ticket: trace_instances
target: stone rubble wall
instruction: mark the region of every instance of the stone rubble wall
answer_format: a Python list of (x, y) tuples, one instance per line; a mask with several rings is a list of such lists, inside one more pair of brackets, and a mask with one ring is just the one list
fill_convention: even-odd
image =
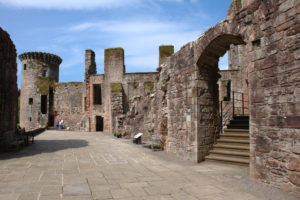
[(119, 122), (118, 126), (118, 130), (123, 136), (128, 137), (132, 137), (139, 132), (143, 132), (143, 140), (149, 140), (151, 133), (150, 128), (151, 119), (147, 116), (150, 109), (150, 102), (151, 96), (155, 92), (156, 88), (156, 84), (158, 77), (158, 73), (154, 72), (149, 73), (128, 73), (124, 74), (122, 82), (122, 86), (123, 90), (122, 94), (123, 96), (122, 100), (123, 106), (123, 113), (117, 116)]
[(260, 4), (254, 3), (250, 5), (249, 9), (240, 11), (236, 18), (237, 22), (242, 26), (252, 26), (252, 33), (249, 37), (248, 54), (249, 65), (248, 70), (250, 106), (250, 149), (251, 157), (250, 172), (252, 177), (263, 181), (300, 197), (300, 154), (299, 150), (300, 146), (300, 98), (299, 94), (300, 78), (300, 63), (299, 59), (300, 51), (299, 45), (300, 41), (300, 28), (299, 24), (300, 10), (300, 1), (296, 0), (281, 0), (279, 1), (267, 1)]
[(17, 118), (17, 100), (18, 96), (17, 79), (17, 67), (16, 58), (17, 56), (15, 47), (7, 32), (0, 28), (0, 67), (1, 71), (0, 76), (0, 150), (4, 150), (8, 147), (9, 143), (13, 140), (16, 132)]
[(82, 95), (84, 88), (84, 83), (82, 82), (70, 82), (66, 83), (59, 83), (55, 85), (54, 92), (54, 106), (55, 118), (54, 116), (55, 126), (57, 120), (64, 120), (64, 128), (71, 130), (85, 131), (86, 129), (85, 123), (86, 119), (86, 118), (82, 105)]

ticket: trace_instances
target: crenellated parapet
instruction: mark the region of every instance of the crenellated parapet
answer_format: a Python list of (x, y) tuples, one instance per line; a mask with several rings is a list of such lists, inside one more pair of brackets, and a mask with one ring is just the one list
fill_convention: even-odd
[(20, 55), (19, 54), (19, 58), (22, 62), (24, 60), (31, 59), (40, 60), (46, 63), (58, 65), (62, 62), (62, 59), (58, 56), (53, 54), (41, 52), (27, 52)]

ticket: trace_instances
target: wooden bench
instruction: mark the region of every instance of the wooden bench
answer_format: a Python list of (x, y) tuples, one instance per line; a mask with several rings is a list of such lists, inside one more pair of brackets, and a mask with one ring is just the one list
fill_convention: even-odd
[(32, 145), (34, 142), (34, 137), (36, 136), (45, 130), (45, 128), (41, 128), (34, 130), (26, 132), (24, 128), (19, 128), (18, 130), (17, 128), (17, 132), (16, 136), (15, 141), (11, 142), (10, 144), (13, 148), (14, 149), (18, 151), (20, 150), (21, 146), (25, 145), (29, 145), (30, 140)]
[(162, 143), (159, 136), (154, 134), (151, 136), (151, 149), (154, 150), (162, 150)]
[(159, 136), (154, 134), (152, 135), (151, 136), (151, 141), (147, 141), (143, 142), (143, 146), (146, 147), (150, 148), (154, 151), (159, 151), (163, 149), (162, 147), (162, 143)]

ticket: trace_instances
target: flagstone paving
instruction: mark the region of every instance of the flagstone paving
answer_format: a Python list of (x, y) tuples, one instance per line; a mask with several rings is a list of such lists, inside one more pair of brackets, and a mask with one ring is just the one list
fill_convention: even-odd
[(106, 199), (149, 200), (246, 200), (279, 199), (295, 199), (295, 198), (269, 186), (249, 180), (249, 167), (210, 162), (196, 163), (188, 162), (162, 152), (153, 152), (140, 146), (135, 145), (129, 140), (115, 138), (111, 135), (103, 133), (87, 132), (47, 131), (36, 137), (35, 144), (26, 147), (17, 153), (0, 153), (0, 200), (54, 200), (58, 199), (71, 200), (89, 200), (93, 199), (102, 200)]

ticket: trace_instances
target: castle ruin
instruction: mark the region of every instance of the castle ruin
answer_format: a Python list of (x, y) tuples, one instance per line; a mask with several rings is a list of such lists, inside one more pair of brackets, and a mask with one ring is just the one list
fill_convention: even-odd
[[(21, 104), (21, 126), (28, 130), (46, 126), (54, 126), (57, 119), (64, 119), (66, 127), (74, 130), (118, 132), (129, 137), (138, 132), (143, 132), (146, 138), (157, 134), (163, 143), (165, 151), (195, 162), (202, 162), (209, 154), (220, 135), (219, 99), (230, 100), (231, 89), (248, 94), (245, 98), (250, 119), (250, 173), (252, 177), (297, 196), (300, 194), (300, 125), (300, 81), (299, 54), (300, 28), (299, 24), (300, 2), (296, 0), (265, 1), (249, 0), (234, 0), (228, 13), (227, 18), (200, 35), (198, 39), (183, 46), (178, 52), (174, 53), (171, 46), (161, 46), (158, 72), (148, 73), (125, 73), (124, 52), (122, 48), (105, 49), (105, 74), (96, 74), (95, 53), (91, 50), (85, 50), (85, 82), (58, 83), (60, 57), (51, 54), (32, 52), (22, 54), (18, 57), (22, 60), (22, 76), (27, 76), (26, 80), (22, 81)], [(230, 70), (221, 73), (218, 68), (218, 60), (229, 50)]]

